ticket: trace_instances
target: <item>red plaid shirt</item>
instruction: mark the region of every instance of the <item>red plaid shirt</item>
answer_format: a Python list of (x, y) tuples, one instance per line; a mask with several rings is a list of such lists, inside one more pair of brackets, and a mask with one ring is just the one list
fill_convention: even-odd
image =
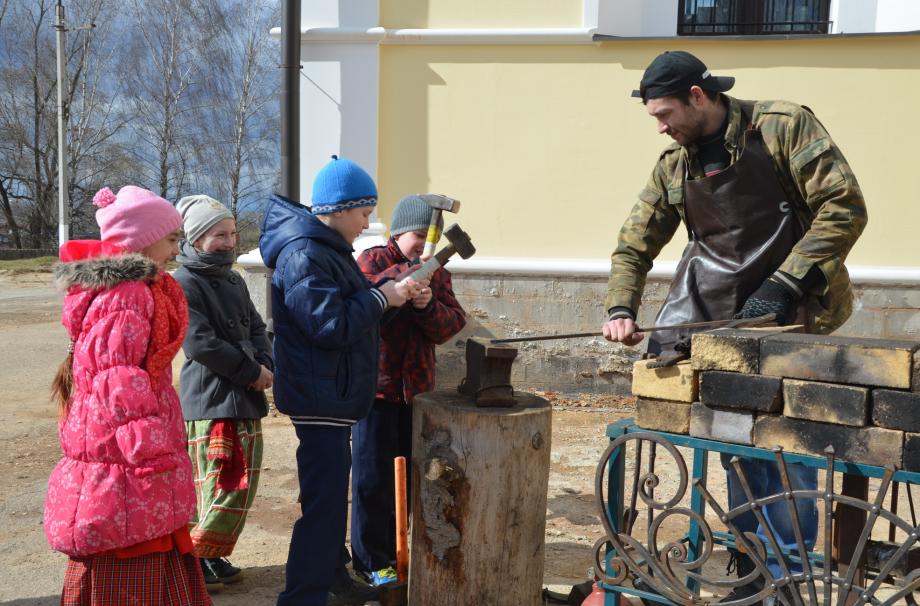
[[(410, 402), (416, 394), (434, 389), (435, 357), (435, 346), (444, 343), (462, 329), (466, 323), (464, 310), (454, 296), (450, 273), (441, 268), (432, 275), (430, 285), (433, 294), (430, 304), (424, 309), (416, 309), (410, 301), (394, 312), (386, 314), (381, 324), (377, 397), (394, 402)], [(369, 281), (376, 283), (385, 278), (395, 278), (409, 267), (410, 262), (399, 249), (394, 240), (390, 239), (387, 245), (370, 248), (362, 252), (356, 262)]]

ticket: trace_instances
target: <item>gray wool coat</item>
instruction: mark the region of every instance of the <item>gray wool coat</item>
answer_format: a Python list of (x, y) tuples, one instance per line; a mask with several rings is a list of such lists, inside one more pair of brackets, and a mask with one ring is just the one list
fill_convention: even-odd
[(186, 242), (182, 242), (182, 253), (177, 259), (181, 266), (173, 275), (183, 288), (189, 303), (189, 325), (183, 348), (186, 358), (180, 374), (180, 399), (186, 421), (208, 419), (257, 419), (268, 415), (267, 401), (263, 392), (247, 390), (247, 386), (259, 377), (261, 364), (273, 370), (272, 351), (265, 324), (253, 305), (242, 277), (231, 269), (232, 253), (202, 254)]

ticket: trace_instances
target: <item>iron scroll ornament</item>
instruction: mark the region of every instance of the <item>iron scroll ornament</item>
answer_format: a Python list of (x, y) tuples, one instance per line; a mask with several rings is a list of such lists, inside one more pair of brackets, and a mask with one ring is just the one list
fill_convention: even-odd
[[(706, 504), (727, 528), (742, 551), (748, 554), (755, 566), (754, 571), (742, 578), (714, 577), (702, 573), (713, 554), (714, 534), (704, 515), (690, 508), (678, 506), (686, 494), (688, 485), (687, 465), (678, 449), (662, 435), (649, 432), (631, 432), (618, 437), (611, 442), (601, 457), (595, 476), (595, 492), (605, 533), (594, 545), (595, 570), (599, 580), (611, 586), (622, 586), (630, 576), (641, 581), (648, 589), (677, 604), (693, 606), (718, 602), (727, 606), (745, 606), (771, 601), (788, 606), (836, 606), (870, 604), (874, 606), (889, 606), (902, 601), (915, 605), (912, 593), (920, 588), (920, 569), (910, 571), (894, 586), (886, 581), (920, 539), (920, 528), (883, 507), (896, 468), (887, 465), (874, 499), (870, 501), (834, 493), (835, 455), (832, 447), (827, 447), (824, 490), (792, 490), (785, 458), (781, 448), (773, 448), (783, 487), (781, 492), (758, 499), (753, 497), (748, 478), (737, 456), (731, 462), (747, 498), (747, 503), (726, 511), (698, 477), (692, 483)], [(628, 442), (635, 442), (635, 462), (630, 506), (624, 508), (623, 531), (615, 531), (604, 490), (604, 479), (612, 459), (618, 454), (624, 456)], [(834, 503), (866, 511), (866, 520), (845, 573), (837, 574), (831, 546)], [(871, 582), (857, 583), (858, 564), (863, 560), (873, 527), (879, 520), (886, 521), (904, 533), (907, 537), (881, 566)], [(795, 502), (796, 498), (812, 498), (822, 502), (824, 526), (824, 560), (812, 560), (805, 545)], [(801, 563), (801, 570), (794, 570), (788, 555), (783, 553), (773, 530), (764, 517), (764, 505), (786, 501), (793, 522), (796, 545), (793, 549)], [(680, 540), (667, 542), (661, 549), (658, 535), (663, 523), (678, 515), (696, 523), (700, 531), (700, 551), (692, 561), (686, 543)], [(677, 487), (670, 499), (656, 499), (653, 490), (661, 484), (654, 468), (659, 446), (669, 455), (678, 471)], [(781, 574), (773, 578), (767, 567), (768, 548), (755, 533), (741, 533), (735, 524), (737, 518), (750, 510), (764, 530), (771, 553), (784, 555), (776, 558)], [(763, 580), (763, 589), (757, 594), (733, 601), (721, 601), (717, 595), (703, 595), (700, 588), (707, 587), (712, 592), (724, 593), (758, 579)], [(636, 503), (637, 496), (647, 506), (649, 522), (644, 544), (632, 535), (633, 524), (637, 516)], [(649, 444), (648, 472), (640, 473), (644, 444)], [(605, 553), (608, 546), (616, 551), (609, 560)], [(876, 595), (882, 587), (887, 588), (882, 597)]]

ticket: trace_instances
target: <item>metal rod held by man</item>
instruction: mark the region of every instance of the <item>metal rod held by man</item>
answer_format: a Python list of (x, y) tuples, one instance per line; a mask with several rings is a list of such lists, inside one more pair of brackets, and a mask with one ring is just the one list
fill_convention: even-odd
[[(670, 330), (705, 328), (726, 328), (731, 327), (735, 328), (759, 326), (775, 322), (777, 314), (771, 313), (756, 318), (723, 320), (696, 322), (636, 328), (635, 333), (643, 333)], [(594, 337), (603, 336), (603, 332), (592, 332), (570, 333), (563, 334), (494, 339), (489, 340), (491, 344), (495, 344), (578, 338)]]

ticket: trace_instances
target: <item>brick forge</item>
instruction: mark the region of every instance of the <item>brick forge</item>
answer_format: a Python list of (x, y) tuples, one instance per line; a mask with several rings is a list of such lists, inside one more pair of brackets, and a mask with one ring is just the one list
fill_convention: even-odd
[(633, 392), (638, 398), (637, 424), (643, 428), (765, 448), (780, 446), (787, 452), (824, 456), (825, 447), (833, 445), (837, 458), (851, 462), (882, 466), (890, 464), (909, 471), (920, 471), (920, 341), (856, 338), (804, 334), (781, 329), (720, 329), (694, 335), (691, 361), (669, 369), (649, 369), (647, 361), (637, 362), (633, 376)]

